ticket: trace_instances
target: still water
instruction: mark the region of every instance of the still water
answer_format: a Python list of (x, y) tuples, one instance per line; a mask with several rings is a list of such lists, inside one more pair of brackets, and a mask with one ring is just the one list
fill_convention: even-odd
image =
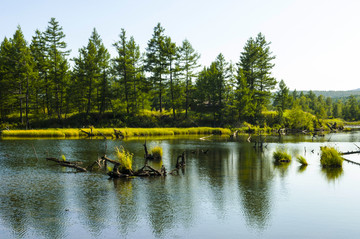
[[(201, 140), (201, 136), (186, 138), (146, 138), (149, 148), (159, 144), (163, 149), (163, 163), (168, 171), (174, 168), (177, 156), (185, 151), (187, 156), (187, 167), (178, 175), (169, 175), (165, 177), (120, 179), (110, 180), (104, 171), (85, 173), (75, 173), (72, 169), (62, 168), (44, 159), (48, 156), (60, 158), (64, 154), (68, 161), (83, 161), (85, 166), (90, 164), (105, 153), (109, 158), (114, 158), (115, 146), (123, 146), (134, 154), (134, 169), (141, 167), (144, 162), (143, 139), (134, 139), (123, 141), (92, 139), (59, 140), (55, 139), (21, 140), (0, 140), (0, 238), (226, 238), (358, 238), (360, 234), (360, 190), (358, 186), (360, 182), (360, 166), (344, 162), (342, 170), (323, 170), (320, 165), (320, 146), (328, 145), (337, 147), (341, 151), (355, 151), (360, 144), (360, 132), (330, 135), (312, 140), (311, 136), (301, 136), (267, 137), (264, 151), (255, 150), (252, 144), (247, 142), (245, 137), (235, 140), (211, 137)], [(285, 148), (294, 157), (290, 164), (280, 167), (273, 164), (272, 154), (279, 147)], [(297, 163), (295, 157), (298, 153), (306, 158), (309, 164), (304, 169)], [(360, 155), (348, 155), (349, 159), (360, 163)], [(160, 168), (160, 163), (152, 162), (153, 167)]]

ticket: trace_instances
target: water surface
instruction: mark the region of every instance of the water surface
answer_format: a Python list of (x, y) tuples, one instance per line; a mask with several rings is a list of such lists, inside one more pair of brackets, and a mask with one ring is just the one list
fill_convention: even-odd
[[(360, 195), (358, 184), (360, 180), (360, 166), (344, 162), (343, 169), (337, 170), (325, 170), (320, 167), (320, 146), (328, 145), (337, 147), (341, 151), (359, 150), (354, 144), (360, 145), (360, 132), (342, 134), (334, 134), (314, 139), (310, 136), (267, 136), (264, 151), (254, 149), (253, 144), (248, 143), (245, 136), (237, 140), (213, 137), (202, 140), (198, 137), (160, 139), (162, 138), (147, 138), (148, 148), (159, 144), (163, 149), (164, 153), (162, 162), (169, 171), (175, 167), (177, 156), (185, 151), (187, 156), (187, 167), (176, 176), (109, 180), (104, 171), (85, 173), (75, 173), (72, 169), (62, 168), (44, 159), (48, 156), (59, 157), (64, 154), (68, 161), (82, 161), (86, 167), (105, 153), (114, 159), (114, 147), (122, 145), (134, 154), (134, 169), (143, 166), (143, 149), (144, 139), (135, 139), (123, 141), (94, 139), (61, 140), (55, 139), (23, 140), (0, 140), (0, 238), (225, 238), (287, 238), (356, 238), (360, 233), (358, 216)], [(293, 157), (293, 161), (288, 165), (280, 166), (273, 165), (272, 152), (280, 147), (285, 147)], [(310, 164), (303, 169), (295, 160), (297, 154), (303, 155)], [(348, 159), (360, 162), (360, 155), (348, 155)], [(153, 167), (160, 168), (160, 162), (152, 162)], [(253, 141), (259, 137), (253, 136)]]

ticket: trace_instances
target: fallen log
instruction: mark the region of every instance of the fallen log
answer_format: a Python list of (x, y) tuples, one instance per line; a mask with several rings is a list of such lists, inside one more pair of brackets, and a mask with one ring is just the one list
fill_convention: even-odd
[(46, 160), (52, 161), (57, 163), (61, 166), (67, 167), (74, 168), (81, 172), (87, 172), (87, 169), (84, 168), (79, 166), (78, 164), (81, 164), (81, 162), (71, 162), (60, 160), (59, 160), (56, 158), (46, 158)]
[[(87, 132), (84, 130), (80, 129), (80, 131), (86, 134), (87, 134), (88, 137), (91, 137), (96, 136), (91, 132)], [(92, 130), (91, 129), (91, 131), (92, 131)]]
[(124, 136), (121, 131), (117, 130), (114, 128), (113, 127), (115, 137), (117, 138), (115, 139), (123, 139), (124, 137)]

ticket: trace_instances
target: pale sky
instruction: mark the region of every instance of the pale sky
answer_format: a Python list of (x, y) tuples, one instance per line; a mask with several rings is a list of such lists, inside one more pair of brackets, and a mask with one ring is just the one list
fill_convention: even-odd
[(143, 53), (156, 25), (159, 21), (165, 29), (165, 34), (169, 36), (179, 45), (185, 38), (189, 40), (197, 52), (201, 54), (200, 63), (207, 66), (214, 60), (219, 53), (223, 53), (227, 61), (238, 62), (242, 50), (246, 41), (260, 32), (264, 34), (267, 40), (272, 42), (270, 48), (276, 57), (273, 75), (279, 82), (282, 78), (291, 90), (348, 90), (360, 88), (359, 78), (360, 60), (360, 0), (239, 0), (152, 0), (70, 0), (55, 1), (51, 0), (0, 0), (0, 42), (6, 37), (11, 38), (19, 24), (29, 43), (36, 29), (44, 32), (51, 17), (55, 17), (66, 35), (65, 40), (72, 51), (70, 57), (78, 56), (78, 48), (86, 45), (93, 28), (96, 28), (109, 52), (115, 57), (115, 50), (112, 45), (117, 40), (121, 27), (125, 29), (128, 36), (133, 36)]

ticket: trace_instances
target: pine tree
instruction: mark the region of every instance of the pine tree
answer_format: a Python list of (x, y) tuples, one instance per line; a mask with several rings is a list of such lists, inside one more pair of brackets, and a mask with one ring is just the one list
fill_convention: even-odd
[(128, 41), (127, 39), (125, 30), (121, 28), (120, 40), (113, 44), (117, 51), (118, 55), (113, 61), (113, 67), (116, 73), (119, 77), (119, 82), (122, 89), (123, 89), (126, 107), (127, 114), (138, 111), (138, 105), (140, 85), (141, 71), (139, 64), (140, 58), (140, 53), (139, 46), (135, 42), (134, 38), (132, 36)]
[(252, 99), (250, 100), (254, 102), (254, 106), (255, 112), (252, 112), (248, 115), (254, 115), (250, 121), (262, 121), (262, 117), (261, 112), (266, 106), (269, 102), (271, 95), (271, 90), (273, 90), (276, 84), (276, 79), (271, 76), (271, 71), (274, 66), (272, 62), (275, 58), (275, 56), (273, 56), (269, 46), (271, 43), (266, 41), (264, 36), (259, 32), (255, 40), (251, 38), (247, 41), (244, 47), (244, 51), (241, 53), (240, 60), (237, 64), (241, 71), (239, 70), (243, 76), (238, 76), (238, 78), (245, 78), (247, 86), (251, 93)]
[(36, 104), (36, 109), (42, 108), (44, 114), (47, 112), (51, 116), (50, 100), (51, 96), (50, 95), (48, 84), (48, 71), (49, 67), (44, 36), (43, 33), (38, 30), (36, 30), (31, 42), (30, 47), (31, 53), (35, 63), (35, 68), (37, 73), (35, 98)]
[(153, 102), (158, 101), (158, 103), (154, 106), (162, 112), (163, 106), (163, 98), (167, 84), (166, 74), (167, 72), (167, 67), (165, 49), (165, 41), (166, 37), (164, 34), (165, 29), (164, 29), (159, 22), (155, 28), (154, 27), (154, 32), (152, 38), (148, 41), (148, 45), (146, 50), (145, 69), (151, 74), (150, 79), (152, 81), (153, 89), (158, 96), (153, 98)]
[(179, 57), (181, 62), (180, 65), (180, 69), (183, 73), (183, 77), (185, 81), (185, 118), (189, 117), (188, 116), (188, 112), (189, 106), (191, 99), (191, 93), (193, 90), (192, 83), (192, 79), (196, 77), (198, 75), (195, 71), (199, 66), (197, 62), (199, 60), (200, 56), (198, 53), (197, 54), (188, 40), (184, 40), (181, 47), (179, 51), (180, 57)]
[(13, 94), (11, 85), (14, 72), (13, 69), (13, 62), (11, 61), (12, 53), (12, 45), (10, 41), (5, 37), (1, 44), (0, 49), (0, 107), (1, 119), (4, 121), (7, 116), (10, 112), (11, 106), (17, 101)]
[(61, 119), (62, 109), (62, 103), (61, 99), (63, 98), (66, 81), (66, 79), (61, 77), (65, 75), (60, 73), (61, 70), (63, 72), (68, 70), (68, 64), (66, 58), (70, 51), (66, 50), (67, 45), (64, 41), (65, 35), (62, 30), (62, 28), (59, 24), (54, 18), (50, 18), (52, 19), (47, 23), (49, 24), (44, 34), (49, 62), (49, 82), (50, 86), (54, 92), (55, 100), (54, 108), (55, 108), (58, 118)]
[(12, 91), (13, 94), (17, 95), (18, 100), (19, 114), (19, 119), (22, 124), (24, 123), (23, 111), (24, 109), (24, 102), (25, 104), (25, 125), (27, 130), (29, 127), (29, 112), (30, 94), (31, 82), (34, 77), (34, 62), (29, 48), (22, 32), (22, 31), (19, 25), (12, 39), (10, 39), (11, 47), (10, 54), (7, 58), (8, 67), (11, 78), (8, 86)]
[(290, 97), (289, 94), (289, 88), (288, 88), (283, 80), (281, 80), (279, 84), (279, 89), (277, 93), (275, 95), (274, 102), (274, 106), (279, 108), (283, 111), (289, 107), (291, 103)]
[(175, 107), (176, 109), (175, 100), (175, 86), (174, 77), (177, 73), (178, 67), (177, 69), (175, 65), (175, 61), (177, 58), (177, 54), (178, 48), (177, 48), (175, 43), (171, 41), (171, 37), (165, 37), (164, 47), (164, 51), (166, 63), (167, 67), (168, 67), (167, 72), (169, 81), (170, 99), (170, 103), (173, 113), (173, 117), (174, 121), (176, 118)]

